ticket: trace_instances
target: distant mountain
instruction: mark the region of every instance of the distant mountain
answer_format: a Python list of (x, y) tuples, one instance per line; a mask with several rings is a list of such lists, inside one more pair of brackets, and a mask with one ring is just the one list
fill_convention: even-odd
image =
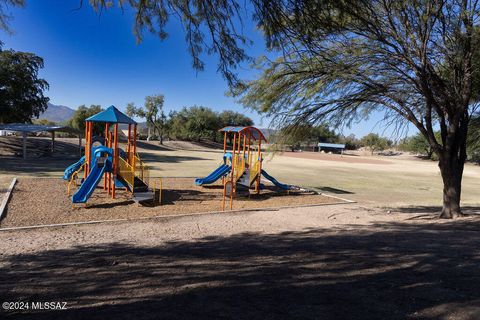
[(57, 123), (61, 123), (66, 121), (70, 119), (73, 115), (75, 111), (75, 110), (72, 109), (66, 106), (59, 105), (55, 105), (50, 103), (48, 103), (48, 107), (46, 111), (44, 113), (40, 115), (39, 119), (46, 119)]

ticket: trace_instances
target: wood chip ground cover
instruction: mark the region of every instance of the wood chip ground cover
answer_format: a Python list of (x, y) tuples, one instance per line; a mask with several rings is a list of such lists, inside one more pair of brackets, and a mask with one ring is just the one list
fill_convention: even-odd
[[(98, 187), (88, 202), (88, 206), (80, 205), (74, 207), (67, 196), (65, 183), (61, 179), (45, 178), (20, 178), (8, 206), (6, 216), (0, 223), (0, 228), (39, 225), (103, 220), (126, 219), (133, 219), (160, 216), (170, 216), (201, 212), (221, 211), (222, 188), (220, 184), (204, 187), (195, 186), (192, 178), (168, 178), (163, 180), (164, 189), (162, 195), (163, 205), (154, 207), (144, 206), (139, 205), (132, 201), (129, 193), (123, 190), (117, 191), (117, 197), (114, 201), (102, 187)], [(273, 187), (268, 187), (259, 195), (253, 195), (249, 198), (237, 198), (234, 202), (234, 210), (278, 207), (336, 203), (338, 199), (316, 194), (288, 193)]]

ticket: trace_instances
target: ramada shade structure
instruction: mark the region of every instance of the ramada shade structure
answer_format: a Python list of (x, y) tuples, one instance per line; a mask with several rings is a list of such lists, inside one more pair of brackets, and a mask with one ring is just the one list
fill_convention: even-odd
[(78, 135), (79, 139), (79, 151), (81, 154), (81, 135), (80, 131), (79, 131), (67, 126), (54, 126), (42, 125), (19, 123), (12, 123), (8, 124), (0, 124), (0, 130), (12, 131), (17, 132), (21, 132), (23, 139), (23, 159), (27, 159), (27, 149), (26, 145), (28, 133), (47, 132), (51, 132), (52, 137), (51, 148), (52, 154), (55, 150), (55, 133), (56, 131), (73, 133)]

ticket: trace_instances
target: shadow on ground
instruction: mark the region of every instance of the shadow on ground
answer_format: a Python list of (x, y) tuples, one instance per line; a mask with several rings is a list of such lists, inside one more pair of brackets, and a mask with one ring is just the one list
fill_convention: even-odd
[(0, 277), (0, 296), (3, 301), (68, 301), (69, 311), (5, 312), (6, 318), (32, 318), (33, 313), (38, 319), (214, 319), (222, 318), (255, 319), (445, 319), (453, 316), (457, 319), (478, 319), (480, 315), (480, 254), (478, 247), (480, 240), (480, 220), (430, 224), (386, 224), (348, 230), (315, 229), (277, 234), (239, 234), (227, 237), (206, 237), (193, 242), (174, 241), (154, 247), (137, 246), (124, 243), (101, 244), (10, 256), (3, 255)]
[(175, 204), (176, 202), (180, 200), (183, 202), (187, 203), (191, 201), (196, 202), (216, 199), (217, 196), (213, 194), (209, 194), (205, 193), (195, 190), (184, 190), (166, 189), (162, 191), (162, 204), (165, 205)]
[(157, 142), (147, 142), (139, 140), (136, 141), (137, 148), (140, 148), (151, 151), (172, 151), (172, 149), (165, 146), (161, 145)]
[[(204, 148), (214, 149), (219, 150), (223, 150), (223, 142), (215, 142), (207, 140), (202, 140), (200, 141), (192, 141), (191, 143), (194, 145)], [(231, 148), (231, 144), (232, 144), (230, 141), (229, 145)]]
[[(440, 214), (442, 210), (442, 206), (423, 206), (415, 205), (417, 206), (396, 207), (391, 210), (397, 213), (412, 214), (416, 214), (409, 218), (410, 219), (423, 218), (427, 218), (436, 219)], [(476, 215), (480, 215), (480, 206), (462, 206), (462, 213), (467, 216)]]
[(103, 208), (105, 209), (109, 208), (113, 208), (117, 207), (126, 206), (133, 204), (135, 202), (132, 200), (125, 200), (125, 201), (109, 203), (104, 203), (89, 205), (88, 206), (89, 209), (93, 209), (98, 208), (96, 209)]
[(20, 158), (12, 157), (0, 157), (0, 172), (8, 174), (33, 175), (40, 177), (51, 176), (54, 174), (60, 176), (67, 167), (78, 160), (74, 158), (63, 159), (55, 158), (36, 158), (24, 160)]
[[(56, 173), (59, 177), (67, 167), (77, 161), (79, 157), (71, 156), (63, 158), (61, 157), (43, 157), (29, 158), (25, 161), (20, 157), (8, 157), (0, 156), (0, 172), (15, 174), (34, 175), (40, 177), (51, 176)], [(163, 155), (148, 153), (141, 153), (140, 155), (142, 160), (150, 166), (151, 168), (156, 169), (154, 162), (165, 163), (178, 163), (199, 160), (210, 160), (199, 157), (186, 156), (168, 155)], [(161, 167), (157, 168), (161, 170)]]
[(192, 156), (186, 156), (174, 155), (162, 154), (144, 153), (140, 153), (140, 158), (141, 156), (142, 161), (146, 162), (173, 163), (178, 163), (191, 161), (202, 160), (209, 160), (211, 159)]
[(317, 187), (314, 189), (317, 189), (326, 192), (337, 194), (353, 194), (355, 193), (347, 190), (339, 189), (331, 187)]
[(80, 158), (79, 153), (78, 145), (72, 142), (58, 141), (55, 142), (55, 153), (51, 154), (51, 141), (47, 138), (28, 137), (27, 142), (27, 160), (23, 160), (22, 154), (22, 139), (14, 137), (0, 137), (0, 172), (15, 174), (23, 174), (40, 176), (50, 176), (54, 173), (63, 172), (67, 166), (75, 162)]
[[(210, 152), (217, 153), (222, 152), (224, 147), (223, 142), (215, 142), (207, 140), (193, 141), (183, 140), (178, 140), (176, 141), (172, 141), (172, 143), (166, 143), (171, 150), (195, 151), (204, 152)], [(227, 149), (230, 150), (232, 146), (231, 142), (227, 142)]]
[[(51, 148), (51, 142), (49, 138), (28, 137), (26, 147), (27, 145), (27, 154), (29, 158), (48, 157), (58, 157), (79, 158), (79, 148), (77, 143), (69, 142), (58, 140), (55, 141), (55, 153), (52, 155)], [(23, 154), (23, 142), (22, 138), (12, 137), (0, 137), (0, 156), (14, 156), (21, 158)]]

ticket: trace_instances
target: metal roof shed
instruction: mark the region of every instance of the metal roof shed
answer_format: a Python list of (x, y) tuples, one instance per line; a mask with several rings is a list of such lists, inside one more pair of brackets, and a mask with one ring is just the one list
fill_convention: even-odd
[(79, 149), (81, 153), (81, 132), (70, 127), (64, 126), (52, 126), (31, 124), (17, 123), (12, 123), (10, 124), (0, 124), (0, 130), (4, 130), (18, 132), (22, 132), (23, 143), (23, 159), (27, 159), (27, 149), (26, 145), (28, 133), (47, 132), (51, 132), (52, 136), (51, 149), (53, 153), (55, 150), (55, 132), (57, 131), (74, 133), (78, 134), (79, 140)]
[(345, 144), (341, 144), (327, 143), (318, 143), (318, 147), (330, 148), (337, 149), (345, 149)]
[(346, 146), (345, 144), (325, 143), (318, 143), (318, 150), (319, 152), (323, 150), (328, 151), (340, 151), (341, 154), (343, 154), (343, 152)]

